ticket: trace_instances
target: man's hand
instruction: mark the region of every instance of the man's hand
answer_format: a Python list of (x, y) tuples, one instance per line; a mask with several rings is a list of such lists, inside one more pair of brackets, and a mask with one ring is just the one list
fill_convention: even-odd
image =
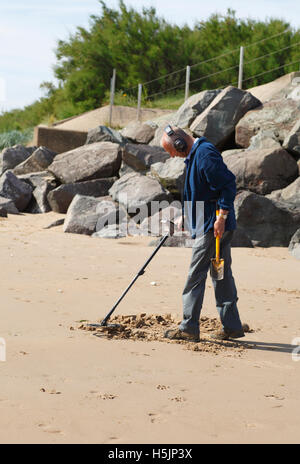
[(184, 224), (184, 216), (181, 215), (178, 217), (173, 221), (175, 225), (175, 230), (181, 232), (182, 230), (182, 228)]
[(223, 217), (218, 217), (214, 224), (214, 237), (220, 236), (219, 237), (221, 238), (224, 233), (225, 227), (225, 219), (221, 218)]

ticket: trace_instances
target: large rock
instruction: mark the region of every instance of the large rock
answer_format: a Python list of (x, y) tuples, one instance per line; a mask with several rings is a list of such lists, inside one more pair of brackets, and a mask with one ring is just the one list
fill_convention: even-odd
[(19, 176), (19, 179), (29, 184), (33, 188), (32, 196), (31, 200), (26, 209), (26, 211), (34, 214), (43, 213), (49, 212), (51, 209), (47, 197), (50, 191), (51, 191), (57, 187), (57, 181), (53, 175), (46, 171), (39, 172), (26, 174)]
[(121, 149), (119, 145), (111, 142), (99, 142), (86, 145), (61, 154), (57, 155), (53, 163), (48, 167), (48, 171), (52, 173), (61, 183), (71, 183), (115, 176), (118, 172), (121, 162)]
[(300, 206), (285, 203), (267, 198), (248, 191), (244, 191), (237, 195), (235, 202), (235, 209), (238, 227), (242, 229), (250, 239), (255, 246), (267, 247), (274, 246), (288, 246), (290, 242), (291, 237), (300, 226)]
[(292, 237), (289, 246), (289, 251), (296, 259), (300, 260), (300, 228), (299, 228)]
[(300, 177), (298, 177), (295, 181), (288, 185), (286, 188), (274, 191), (271, 194), (267, 195), (268, 198), (277, 200), (286, 201), (292, 203), (294, 203), (300, 205)]
[(248, 92), (229, 86), (224, 89), (215, 97), (211, 103), (194, 121), (190, 127), (190, 128), (196, 137), (204, 136), (221, 150), (234, 132), (236, 126), (239, 121), (248, 111), (260, 105), (262, 103)]
[(285, 138), (283, 143), (283, 147), (292, 153), (299, 157), (300, 155), (300, 118), (294, 125), (290, 131)]
[(152, 164), (159, 162), (164, 162), (169, 158), (169, 154), (161, 147), (153, 147), (148, 145), (142, 144), (126, 144), (123, 149), (122, 156), (123, 161), (129, 166), (138, 171), (145, 171), (149, 169)]
[(2, 217), (6, 218), (8, 215), (7, 211), (2, 207), (0, 205), (0, 217), (4, 218)]
[(24, 161), (14, 168), (13, 172), (17, 175), (21, 175), (36, 172), (41, 172), (47, 169), (48, 167), (53, 161), (56, 155), (56, 153), (52, 151), (45, 147), (42, 146), (37, 149)]
[(281, 99), (279, 100), (271, 101), (258, 108), (248, 112), (237, 124), (235, 138), (237, 145), (247, 148), (250, 144), (251, 138), (261, 131), (267, 131), (273, 134), (273, 136), (277, 141), (282, 143), (288, 135), (299, 118), (300, 103), (290, 99)]
[(32, 194), (32, 199), (27, 208), (26, 207), (26, 211), (34, 214), (45, 213), (51, 211), (51, 208), (48, 201), (48, 194), (57, 186), (55, 182), (54, 185), (50, 182), (45, 181), (40, 185), (35, 188)]
[(168, 232), (171, 228), (170, 221), (174, 221), (178, 218), (182, 216), (182, 208), (180, 202), (176, 201), (178, 202), (173, 202), (168, 206), (160, 211), (158, 211), (143, 220), (139, 228), (144, 232), (144, 235), (161, 236)]
[(85, 196), (100, 197), (107, 196), (109, 190), (113, 184), (117, 180), (116, 176), (112, 178), (100, 179), (89, 181), (74, 183), (67, 184), (63, 184), (51, 191), (48, 195), (48, 201), (50, 206), (53, 211), (60, 213), (66, 213), (73, 199), (77, 194)]
[(183, 158), (176, 157), (174, 158), (169, 158), (163, 163), (161, 162), (152, 164), (150, 168), (151, 175), (157, 178), (163, 187), (170, 191), (174, 195), (181, 194), (183, 190), (184, 186), (185, 178), (185, 168), (186, 166)]
[(31, 150), (26, 148), (22, 145), (16, 145), (12, 147), (5, 148), (2, 152), (0, 156), (0, 175), (6, 171), (14, 169), (16, 166), (26, 160), (31, 154)]
[(94, 233), (99, 231), (107, 225), (115, 224), (122, 221), (126, 212), (118, 207), (119, 206), (108, 197), (104, 197), (96, 198), (88, 196), (76, 195), (73, 199), (69, 207), (64, 223), (63, 231), (65, 232), (91, 235)]
[(85, 144), (89, 144), (99, 142), (107, 141), (118, 144), (122, 144), (126, 143), (127, 140), (122, 136), (120, 132), (111, 128), (106, 126), (101, 125), (97, 127), (88, 131), (87, 139)]
[(132, 122), (121, 131), (122, 136), (126, 138), (135, 143), (148, 144), (153, 138), (156, 131), (157, 126), (139, 122), (137, 121)]
[(129, 214), (135, 214), (137, 210), (140, 210), (140, 215), (137, 222), (141, 222), (146, 217), (147, 217), (151, 209), (151, 203), (155, 201), (155, 205), (158, 205), (158, 202), (165, 202), (164, 207), (166, 207), (168, 202), (172, 199), (171, 194), (161, 186), (158, 181), (149, 177), (139, 174), (131, 173), (123, 176), (117, 181), (113, 185), (109, 191), (109, 193), (115, 201), (117, 201), (123, 205), (128, 209)]
[[(188, 232), (180, 232), (168, 237), (164, 243), (163, 247), (169, 247), (192, 248), (194, 244), (194, 238), (193, 240)], [(157, 247), (160, 242), (161, 239), (160, 239), (149, 242), (149, 246), (153, 246)]]
[(140, 171), (133, 168), (126, 163), (122, 159), (121, 166), (119, 172), (119, 177), (121, 177), (127, 174), (132, 173), (139, 173)]
[(138, 236), (145, 235), (142, 230), (138, 227), (134, 220), (128, 220), (122, 221), (117, 224), (113, 224), (107, 225), (92, 234), (92, 237), (113, 239), (122, 238), (128, 236)]
[(231, 247), (237, 247), (250, 248), (254, 248), (252, 242), (248, 236), (245, 230), (244, 230), (239, 227), (237, 227), (237, 228), (234, 232), (234, 234), (231, 243)]
[(191, 96), (182, 104), (176, 113), (174, 119), (174, 125), (182, 128), (186, 128), (190, 126), (197, 116), (203, 112), (210, 104), (213, 100), (221, 91), (219, 88), (215, 90), (205, 90)]
[(296, 179), (298, 175), (298, 168), (297, 163), (291, 155), (283, 149), (270, 149), (261, 150), (245, 150), (229, 152), (223, 152), (222, 156), (227, 167), (235, 174), (237, 189), (247, 189), (253, 192), (264, 195), (278, 189), (284, 188)]
[(19, 211), (24, 211), (29, 203), (31, 199), (32, 193), (32, 188), (26, 183), (20, 180), (10, 171), (6, 171), (0, 178), (0, 196), (12, 200)]
[(6, 212), (6, 216), (7, 214), (19, 214), (19, 212), (14, 203), (12, 200), (2, 197), (0, 197), (0, 208), (1, 210)]
[(281, 145), (276, 138), (275, 134), (270, 130), (261, 130), (254, 136), (250, 139), (250, 144), (248, 148), (250, 150), (262, 150), (271, 148), (275, 149), (276, 148), (281, 148)]

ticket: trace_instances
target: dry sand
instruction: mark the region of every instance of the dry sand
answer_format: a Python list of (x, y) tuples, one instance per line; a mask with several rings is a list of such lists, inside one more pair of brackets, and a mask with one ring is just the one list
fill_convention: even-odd
[(248, 322), (253, 332), (247, 333), (240, 343), (217, 344), (208, 341), (207, 332), (215, 326), (217, 317), (211, 283), (208, 279), (202, 318), (202, 339), (196, 352), (189, 344), (163, 341), (160, 335), (165, 325), (179, 319), (181, 314), (181, 295), (191, 255), (191, 249), (162, 248), (117, 309), (118, 319), (129, 325), (136, 335), (137, 328), (132, 325), (135, 318), (120, 318), (122, 316), (146, 314), (147, 336), (112, 337), (81, 329), (86, 320), (94, 322), (103, 318), (153, 250), (148, 245), (150, 237), (109, 240), (62, 233), (62, 226), (47, 230), (42, 228), (62, 216), (54, 214), (10, 216), (0, 221), (1, 241), (1, 313), (0, 336), (6, 340), (7, 362), (0, 362), (1, 385), (0, 398), (0, 443), (107, 443), (115, 445), (129, 443), (299, 443), (300, 409), (299, 402), (300, 362), (292, 360), (293, 340), (300, 335), (299, 307), (300, 303), (299, 275), (300, 265), (284, 248), (256, 249), (233, 249), (233, 268), (239, 292), (239, 307), (242, 320)]

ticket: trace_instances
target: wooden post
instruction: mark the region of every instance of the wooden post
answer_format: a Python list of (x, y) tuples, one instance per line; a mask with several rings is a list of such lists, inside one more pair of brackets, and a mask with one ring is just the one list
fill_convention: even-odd
[(142, 91), (142, 84), (138, 84), (138, 95), (137, 112), (137, 121), (140, 121), (141, 119), (141, 107)]
[(244, 52), (244, 48), (242, 45), (240, 48), (240, 54), (239, 69), (238, 84), (238, 88), (241, 89), (242, 89), (243, 75), (243, 70)]
[(191, 69), (189, 65), (186, 68), (186, 76), (185, 93), (185, 102), (188, 98), (189, 96), (189, 92), (190, 76), (190, 69)]
[(113, 125), (112, 124), (112, 111), (114, 103), (115, 90), (116, 74), (116, 69), (113, 69), (113, 75), (111, 79), (110, 96), (110, 101), (109, 120), (109, 126)]

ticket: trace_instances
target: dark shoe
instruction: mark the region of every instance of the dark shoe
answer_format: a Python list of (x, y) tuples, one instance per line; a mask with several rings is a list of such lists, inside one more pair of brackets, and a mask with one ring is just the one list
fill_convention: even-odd
[(240, 338), (245, 336), (243, 330), (235, 331), (224, 330), (220, 330), (220, 331), (213, 333), (211, 336), (212, 339), (221, 340), (226, 340), (231, 339)]
[(199, 335), (193, 335), (186, 332), (184, 332), (179, 329), (170, 329), (165, 332), (164, 337), (172, 340), (184, 340), (194, 342), (198, 342), (201, 340), (200, 339)]

